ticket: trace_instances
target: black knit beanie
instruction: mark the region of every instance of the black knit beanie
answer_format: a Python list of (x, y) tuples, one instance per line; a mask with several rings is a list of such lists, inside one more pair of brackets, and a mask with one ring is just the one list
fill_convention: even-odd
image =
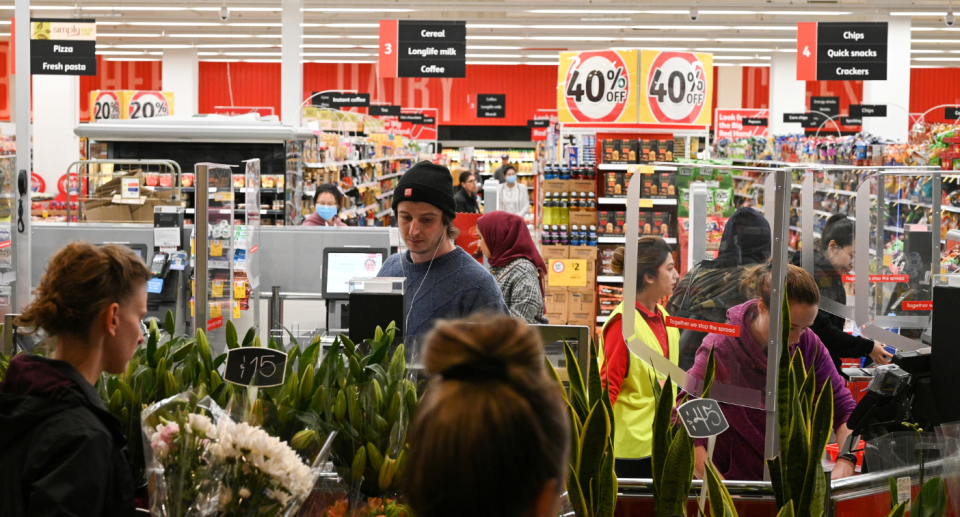
[(402, 175), (394, 191), (392, 208), (397, 213), (400, 202), (404, 201), (425, 202), (435, 206), (453, 219), (456, 215), (456, 206), (453, 187), (452, 176), (448, 168), (428, 161), (421, 161), (410, 168)]

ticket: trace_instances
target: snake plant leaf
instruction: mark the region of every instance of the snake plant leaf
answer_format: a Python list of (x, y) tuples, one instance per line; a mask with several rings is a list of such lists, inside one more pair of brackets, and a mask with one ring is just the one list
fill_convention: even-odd
[(782, 507), (778, 513), (777, 517), (795, 517), (794, 509), (792, 501), (788, 501), (786, 505)]
[[(821, 389), (812, 418), (810, 422), (811, 427), (810, 442), (810, 453), (808, 458), (807, 471), (808, 479), (818, 474), (822, 477), (823, 472), (820, 459), (822, 458), (831, 434), (833, 419), (833, 393), (831, 380), (827, 379)], [(818, 501), (822, 502), (826, 494), (816, 494), (817, 486), (813, 486), (814, 493), (808, 494), (806, 486), (800, 502), (800, 507), (804, 508), (806, 504), (812, 505)], [(823, 486), (823, 490), (827, 489)]]
[(791, 420), (790, 411), (790, 391), (789, 380), (792, 376), (790, 369), (791, 360), (789, 350), (789, 333), (790, 323), (789, 302), (784, 295), (781, 314), (783, 328), (788, 332), (783, 333), (778, 369), (777, 407), (781, 454), (785, 456), (789, 446), (789, 432)]
[(798, 395), (800, 392), (800, 388), (806, 380), (807, 376), (803, 355), (801, 350), (798, 348), (793, 353), (791, 359), (791, 371), (793, 375), (793, 379)]
[(591, 517), (576, 472), (575, 473), (572, 468), (568, 475), (567, 488), (568, 497), (575, 514), (578, 517)]
[(945, 515), (946, 507), (946, 488), (943, 479), (939, 477), (934, 477), (925, 482), (921, 489), (919, 494), (914, 502), (910, 512), (910, 517), (941, 517)]
[(553, 380), (557, 383), (559, 391), (561, 394), (565, 402), (569, 403), (569, 397), (567, 391), (562, 382), (556, 369), (547, 357), (545, 355), (544, 360), (545, 368)]
[(599, 401), (602, 396), (603, 390), (598, 363), (598, 355), (596, 345), (591, 339), (590, 346), (590, 355), (587, 366), (588, 398), (588, 403), (591, 407)]
[[(715, 363), (714, 346), (711, 346), (704, 375), (701, 398), (710, 398), (710, 389), (714, 380), (716, 364)], [(718, 513), (713, 515), (719, 515)]]
[[(653, 441), (651, 458), (654, 489), (657, 493), (661, 488), (669, 450), (673, 440), (670, 432), (673, 402), (659, 390), (659, 383), (653, 377), (651, 381), (655, 391), (661, 393), (656, 398), (656, 403), (653, 427)], [(669, 375), (666, 382), (671, 383)]]
[(228, 319), (225, 326), (225, 331), (226, 345), (228, 349), (234, 349), (239, 347), (238, 338), (238, 334), (232, 320)]
[(887, 517), (904, 517), (905, 512), (907, 507), (907, 503), (908, 502), (904, 501), (893, 508)]
[(583, 382), (582, 373), (576, 358), (568, 343), (564, 341), (565, 362), (570, 392), (570, 401), (582, 421), (586, 421), (590, 408), (587, 402), (587, 396)]
[(785, 477), (782, 468), (782, 460), (780, 455), (771, 459), (766, 460), (768, 470), (770, 474), (772, 486), (778, 508), (782, 508), (791, 498), (789, 486), (785, 482)]
[(724, 509), (725, 501), (721, 491), (725, 489), (712, 463), (708, 461), (705, 467), (705, 481), (707, 485), (707, 491), (710, 511), (712, 516), (716, 516), (725, 515)]
[(612, 438), (615, 434), (615, 417), (609, 393), (609, 384), (605, 385), (605, 386), (601, 400), (606, 407), (609, 418), (610, 424), (610, 434)]
[(807, 467), (809, 459), (809, 438), (805, 422), (802, 417), (799, 401), (795, 397), (792, 402), (793, 412), (790, 433), (790, 440), (785, 459), (786, 480), (790, 487), (796, 509), (802, 513), (805, 508), (797, 506), (800, 502), (807, 479)]
[[(598, 402), (594, 406), (583, 425), (580, 441), (580, 453), (576, 469), (580, 482), (580, 487), (590, 487), (592, 479), (597, 479), (601, 470), (604, 455), (610, 435), (609, 422), (605, 406)], [(594, 495), (590, 494), (591, 498), (587, 503), (592, 503)], [(595, 495), (599, 498), (599, 492)]]
[(568, 416), (571, 423), (571, 442), (570, 447), (569, 462), (573, 469), (576, 471), (579, 465), (580, 459), (580, 442), (583, 425), (572, 406), (568, 403), (566, 404)]
[(617, 499), (617, 492), (618, 484), (615, 472), (615, 461), (612, 440), (608, 440), (608, 445), (601, 468), (599, 479), (599, 501), (595, 506), (595, 512), (594, 513), (596, 517), (613, 517)]
[(693, 441), (689, 436), (684, 426), (680, 425), (668, 451), (659, 489), (659, 500), (655, 510), (655, 517), (669, 517), (675, 515), (684, 515), (692, 484), (694, 464), (694, 454)]
[(812, 494), (807, 504), (807, 514), (811, 517), (824, 517), (826, 509), (827, 475), (821, 470), (813, 472), (810, 476), (813, 480), (813, 487)]

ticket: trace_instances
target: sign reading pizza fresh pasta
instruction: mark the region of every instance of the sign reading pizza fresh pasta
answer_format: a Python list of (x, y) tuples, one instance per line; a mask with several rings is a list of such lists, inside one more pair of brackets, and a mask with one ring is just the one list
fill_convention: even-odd
[(640, 57), (640, 78), (644, 86), (640, 95), (639, 110), (639, 122), (655, 124), (677, 124), (707, 126), (711, 124), (713, 79), (713, 59), (711, 54), (664, 51), (642, 50)]
[(558, 113), (560, 122), (577, 123), (637, 123), (638, 50), (603, 50), (579, 52), (560, 52), (558, 98)]

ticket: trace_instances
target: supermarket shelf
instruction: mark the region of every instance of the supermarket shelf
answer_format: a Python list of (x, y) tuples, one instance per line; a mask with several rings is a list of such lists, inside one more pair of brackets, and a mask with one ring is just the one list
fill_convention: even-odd
[(601, 323), (602, 324), (606, 322), (609, 316), (597, 316), (597, 323)]
[(393, 212), (392, 208), (381, 211), (374, 216), (378, 218), (391, 214)]
[[(598, 236), (598, 243), (603, 244), (622, 244), (626, 242), (626, 237), (608, 236)], [(665, 237), (664, 241), (669, 244), (676, 244), (678, 239), (670, 237)]]
[(377, 182), (393, 178), (402, 176), (406, 171), (406, 170), (395, 173), (393, 173), (380, 176), (377, 176), (376, 179)]
[(519, 173), (516, 175), (521, 176), (526, 176), (530, 177), (535, 176), (538, 174), (536, 173)]
[(356, 188), (374, 188), (379, 187), (379, 181), (375, 181), (371, 182), (368, 182), (359, 184), (354, 186)]
[[(932, 204), (929, 203), (917, 202), (905, 199), (887, 199), (887, 203), (896, 203), (908, 205), (913, 206), (918, 206), (926, 208), (932, 208)], [(941, 211), (945, 211), (949, 212), (960, 213), (960, 207), (956, 207), (949, 205), (941, 205)]]
[(316, 162), (308, 162), (304, 163), (304, 167), (311, 168), (316, 168), (337, 167), (345, 165), (360, 165), (387, 162), (387, 161), (408, 160), (414, 160), (418, 157), (414, 155), (403, 155), (401, 156), (394, 156), (377, 158), (354, 160), (348, 160), (329, 162), (324, 162), (320, 163)]
[(395, 190), (392, 190), (385, 192), (377, 196), (376, 195), (376, 199), (381, 200), (385, 198), (393, 195), (394, 191)]
[(761, 181), (759, 180), (761, 179), (752, 177), (739, 175), (735, 175), (731, 174), (730, 177), (733, 179), (738, 180), (757, 181)]
[(737, 196), (749, 199), (756, 199), (755, 195), (748, 194), (744, 194), (739, 192), (734, 192), (734, 195)]
[(379, 204), (374, 203), (369, 205), (364, 206), (360, 206), (349, 209), (342, 212), (341, 213), (345, 215), (354, 214), (360, 213), (380, 208)]
[[(262, 209), (259, 211), (261, 215), (267, 215), (276, 216), (283, 215), (283, 210)], [(241, 209), (234, 209), (235, 214), (245, 215), (247, 210)], [(184, 210), (185, 214), (195, 214), (195, 208), (187, 208)]]
[[(598, 204), (619, 205), (626, 205), (626, 197), (598, 197)], [(677, 205), (677, 199), (673, 198), (674, 199), (650, 199), (644, 201), (650, 201), (654, 205)]]
[[(854, 191), (843, 190), (831, 189), (815, 189), (815, 192), (820, 192), (822, 193), (833, 194), (851, 196), (856, 196), (859, 194)], [(876, 198), (876, 196), (871, 194), (870, 196), (871, 200)]]
[(597, 277), (597, 282), (602, 283), (623, 283), (623, 276), (601, 276), (603, 275)]
[[(648, 166), (648, 164), (606, 164), (602, 163), (598, 165), (598, 170), (605, 171), (603, 170), (612, 171), (627, 171), (629, 167), (635, 167)], [(670, 166), (660, 166), (658, 165), (653, 167), (655, 171), (671, 172), (676, 171), (676, 167)]]
[(885, 224), (884, 229), (887, 231), (898, 233), (904, 233), (904, 229), (898, 227), (886, 225)]

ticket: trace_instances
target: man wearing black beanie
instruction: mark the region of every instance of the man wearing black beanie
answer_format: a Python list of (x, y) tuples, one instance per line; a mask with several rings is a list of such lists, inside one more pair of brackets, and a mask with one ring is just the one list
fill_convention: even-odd
[(459, 318), (481, 311), (509, 313), (494, 277), (470, 255), (454, 244), (458, 231), (453, 221), (457, 213), (451, 174), (447, 168), (427, 161), (420, 161), (404, 173), (394, 190), (393, 209), (396, 214), (401, 235), (409, 251), (394, 255), (387, 259), (378, 273), (380, 277), (406, 277), (406, 321), (402, 327), (405, 343), (409, 349), (419, 344), (419, 339), (432, 329), (437, 319)]

